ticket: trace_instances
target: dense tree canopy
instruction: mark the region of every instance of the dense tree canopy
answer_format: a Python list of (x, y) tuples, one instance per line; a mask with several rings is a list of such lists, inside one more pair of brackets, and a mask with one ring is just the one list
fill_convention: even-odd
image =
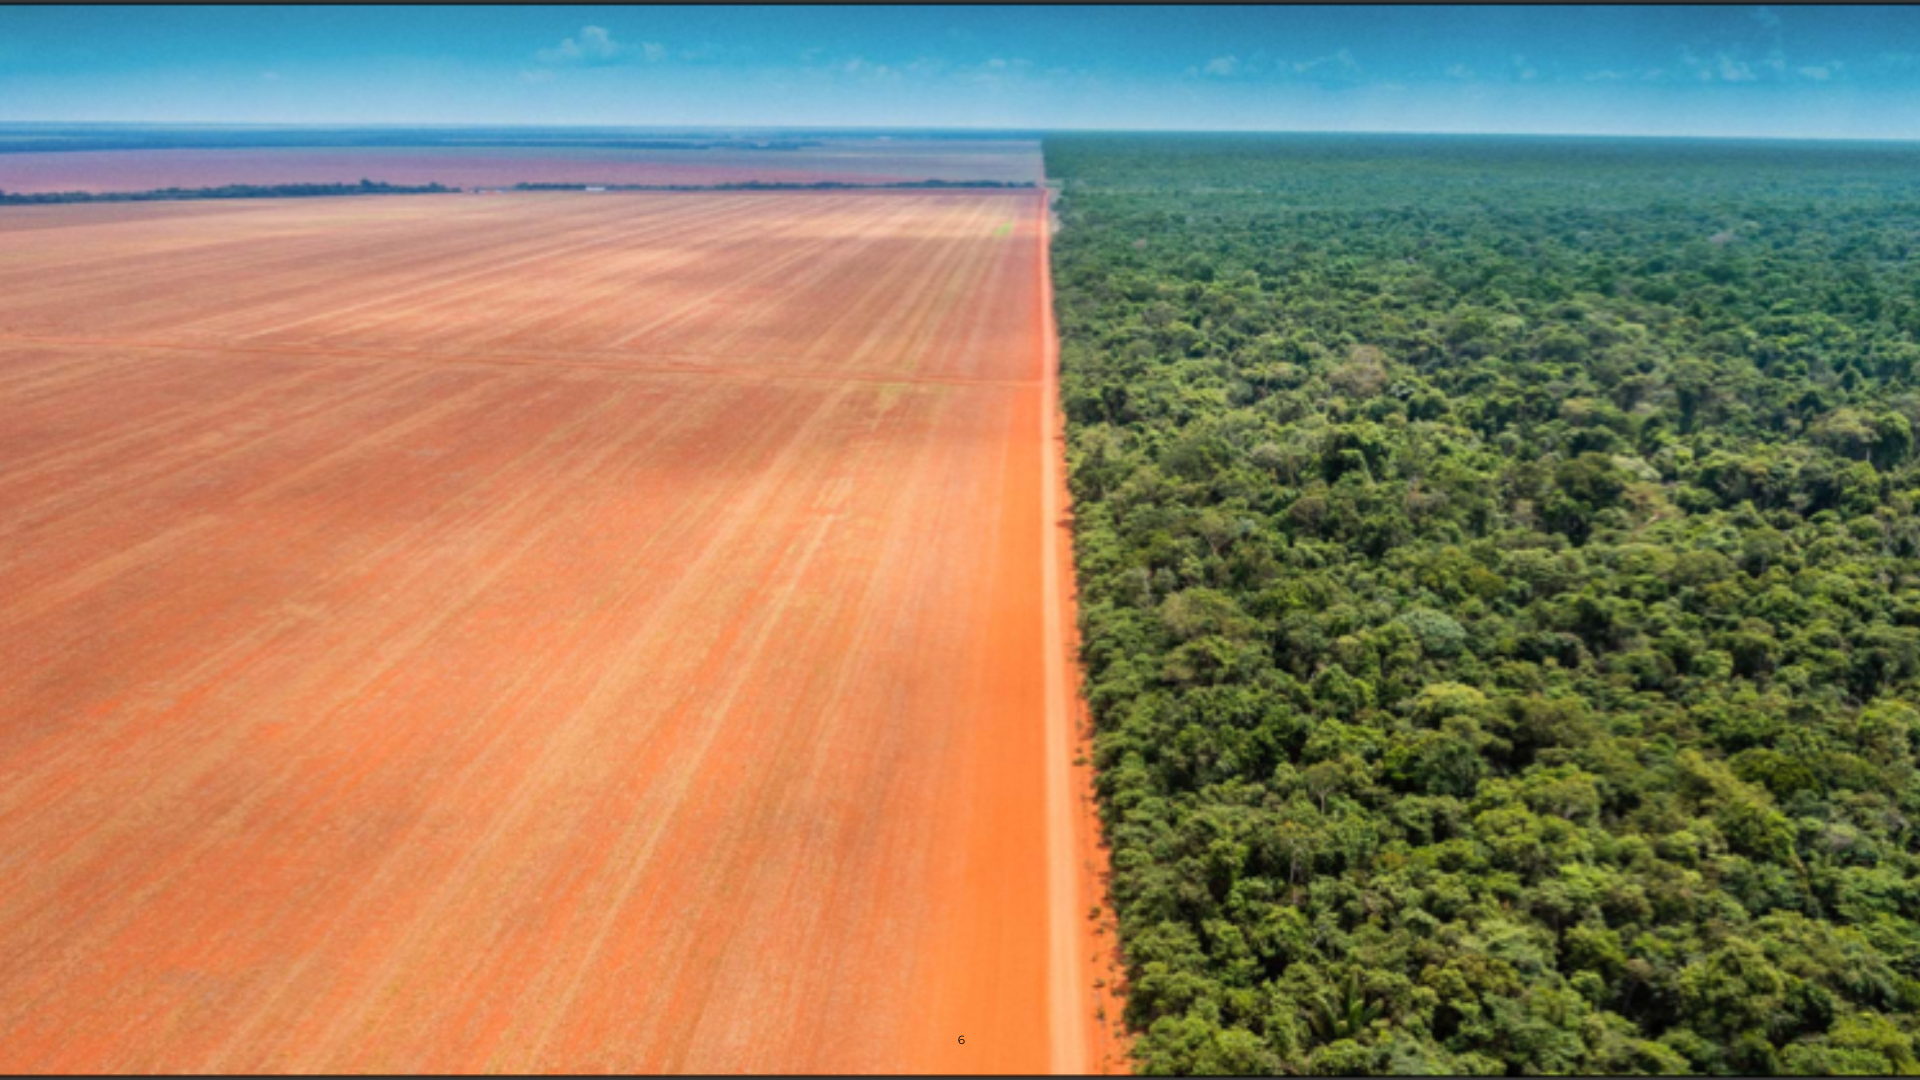
[(1522, 139), (1072, 136), (1047, 140), (1048, 175), (1063, 183), (1055, 258), (1089, 699), (1141, 1068), (1151, 1072), (1879, 1072), (1920, 1070), (1920, 517), (1920, 265), (1920, 149), (1898, 146)]

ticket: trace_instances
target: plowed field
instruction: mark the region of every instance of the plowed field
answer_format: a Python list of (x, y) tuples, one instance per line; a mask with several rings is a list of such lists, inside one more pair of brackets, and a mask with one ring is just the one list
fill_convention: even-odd
[(542, 195), (46, 208), (0, 214), (0, 1068), (10, 1071), (283, 1070), (1042, 1070), (1093, 1065), (1082, 882), (1048, 871), (1084, 846), (1059, 824), (1082, 779), (1063, 777), (1058, 619), (1046, 617), (1048, 378), (1042, 363), (1040, 198), (1032, 193), (833, 195)]

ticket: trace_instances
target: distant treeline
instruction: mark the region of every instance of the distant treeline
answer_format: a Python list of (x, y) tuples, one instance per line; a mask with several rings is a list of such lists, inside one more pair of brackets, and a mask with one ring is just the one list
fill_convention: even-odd
[(462, 188), (433, 183), (422, 185), (398, 185), (362, 179), (359, 183), (311, 183), (268, 185), (237, 184), (202, 188), (168, 188), (134, 192), (92, 192), (0, 193), (0, 206), (193, 200), (374, 195), (443, 194), (488, 190), (537, 191), (655, 191), (659, 192), (916, 189), (1031, 189), (1037, 185), (1026, 181), (957, 181), (935, 180), (866, 184), (838, 182), (794, 183), (753, 181), (700, 185), (592, 185), (581, 183), (521, 183), (510, 186)]
[(565, 147), (632, 150), (703, 150), (780, 151), (804, 149), (823, 145), (818, 139), (794, 137), (702, 136), (681, 138), (615, 128), (327, 128), (295, 127), (283, 128), (138, 125), (61, 125), (0, 123), (0, 154), (113, 150), (381, 148)]
[(1037, 131), (917, 131), (905, 129), (665, 130), (611, 126), (593, 127), (462, 126), (458, 127), (344, 127), (310, 126), (25, 123), (0, 121), (0, 154), (112, 150), (193, 149), (571, 147), (634, 150), (797, 150), (851, 140), (973, 141), (1010, 138), (1036, 139)]
[(35, 205), (76, 203), (157, 201), (373, 195), (435, 194), (452, 193), (460, 190), (435, 183), (420, 185), (398, 185), (364, 180), (357, 183), (254, 185), (239, 184), (202, 188), (168, 188), (136, 192), (107, 192), (99, 193), (79, 191), (39, 193), (8, 193), (0, 190), (0, 205)]
[(699, 185), (693, 184), (662, 185), (559, 183), (522, 183), (513, 185), (512, 191), (581, 191), (590, 190), (621, 191), (770, 191), (795, 190), (943, 189), (958, 188), (1031, 189), (1037, 185), (1030, 181), (1002, 181), (978, 180), (956, 181), (929, 179), (930, 180), (872, 183), (855, 183), (828, 181), (810, 183), (750, 181)]
[(607, 147), (632, 150), (728, 150), (751, 151), (791, 151), (821, 146), (821, 142), (809, 140), (773, 140), (755, 141), (725, 140), (715, 141), (553, 138), (549, 139), (529, 139), (510, 141), (493, 139), (468, 142), (447, 140), (438, 145), (479, 146), (543, 147), (566, 146)]

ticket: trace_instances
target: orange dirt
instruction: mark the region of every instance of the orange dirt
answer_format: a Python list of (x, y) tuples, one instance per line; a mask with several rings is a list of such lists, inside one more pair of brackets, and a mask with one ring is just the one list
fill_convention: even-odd
[(5, 1071), (1030, 1071), (1097, 1068), (1102, 1044), (1088, 974), (1050, 970), (1060, 955), (1092, 968), (1085, 882), (1048, 873), (1083, 777), (1058, 774), (1070, 724), (1058, 588), (1056, 433), (1041, 297), (1044, 202), (1031, 193), (830, 195), (544, 195), (36, 209), (0, 214), (0, 1035)]
[(1055, 987), (1055, 1045), (1084, 1045), (1081, 1071), (1109, 1074), (1128, 1072), (1132, 1043), (1123, 1021), (1125, 966), (1110, 895), (1110, 854), (1101, 826), (1094, 782), (1093, 720), (1081, 688), (1076, 584), (1071, 531), (1071, 496), (1067, 485), (1065, 419), (1058, 400), (1059, 342), (1053, 316), (1053, 293), (1047, 256), (1052, 230), (1051, 193), (1042, 193), (1042, 262), (1038, 286), (1042, 301), (1041, 332), (1047, 426), (1043, 436), (1054, 448), (1045, 463), (1047, 537), (1044, 558), (1051, 570), (1044, 590), (1053, 599), (1048, 618), (1050, 728), (1050, 872), (1056, 876), (1055, 888), (1072, 895), (1074, 907), (1054, 904), (1056, 962), (1051, 969)]

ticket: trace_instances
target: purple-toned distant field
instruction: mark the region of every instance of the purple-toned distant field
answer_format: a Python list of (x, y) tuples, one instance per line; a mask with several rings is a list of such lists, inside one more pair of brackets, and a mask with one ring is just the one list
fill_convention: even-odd
[(350, 183), (365, 179), (399, 185), (438, 183), (456, 187), (509, 186), (518, 183), (700, 185), (757, 181), (771, 183), (891, 183), (929, 180), (1035, 182), (1039, 180), (1037, 144), (1027, 140), (893, 140), (862, 137), (791, 150), (594, 148), (590, 147), (357, 147), (101, 150), (0, 154), (0, 191), (29, 194), (72, 191), (119, 192), (245, 184)]

